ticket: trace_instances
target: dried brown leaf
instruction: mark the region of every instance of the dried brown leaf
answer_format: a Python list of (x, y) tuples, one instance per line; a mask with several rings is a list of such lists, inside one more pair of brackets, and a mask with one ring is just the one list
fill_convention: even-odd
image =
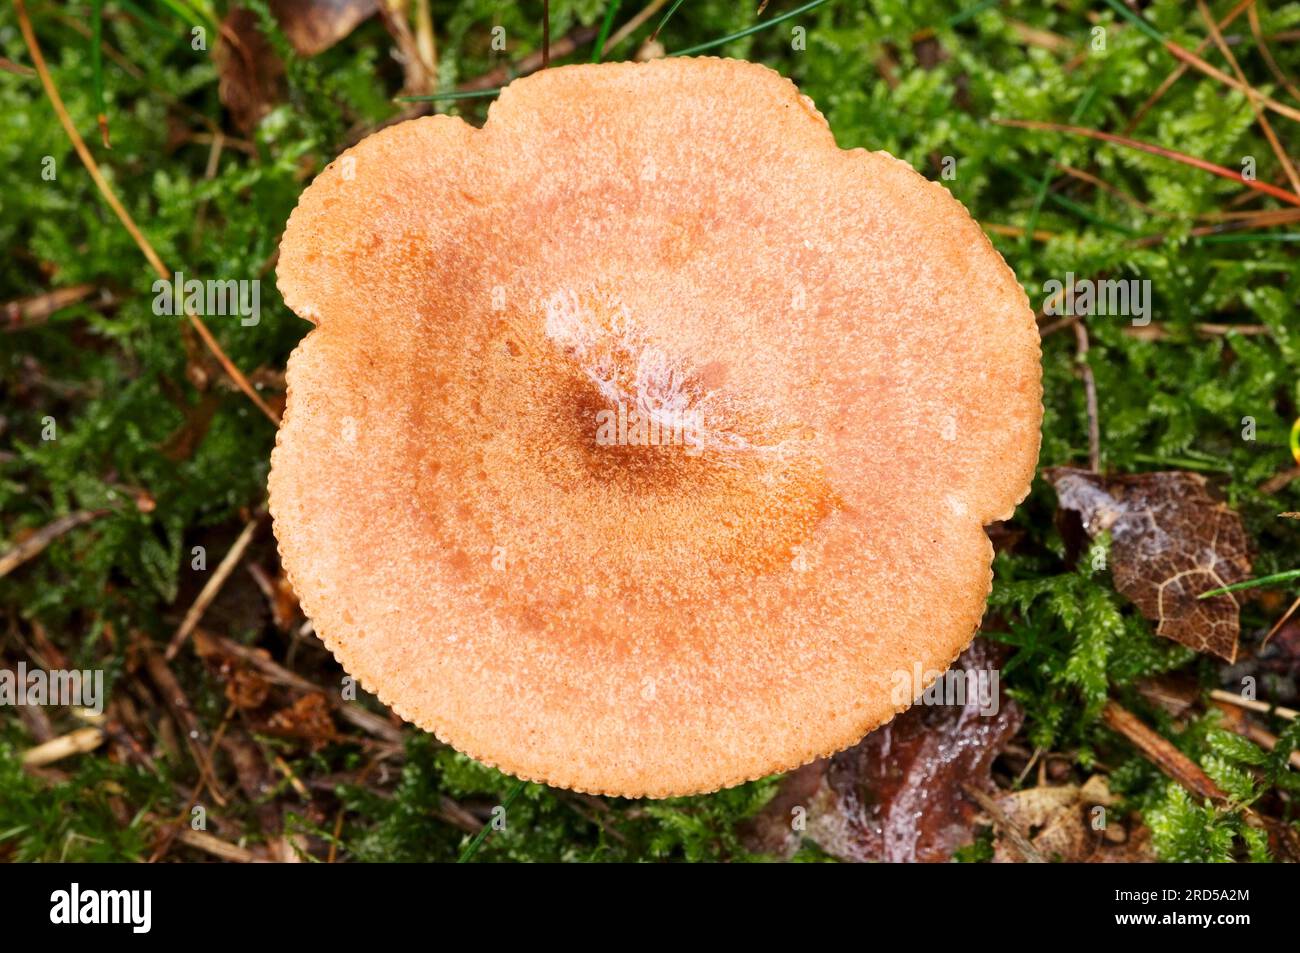
[(230, 703), (241, 709), (249, 710), (259, 708), (266, 700), (270, 691), (270, 683), (258, 673), (246, 668), (238, 667), (231, 670), (225, 686), (225, 696)]
[(1045, 470), (1045, 477), (1055, 488), (1062, 508), (1077, 513), (1089, 538), (1111, 532), (1111, 566), (1116, 588), (1156, 625), (1157, 633), (1199, 651), (1235, 661), (1239, 633), (1238, 600), (1230, 593), (1200, 601), (1200, 593), (1248, 579), (1251, 572), (1248, 538), (1238, 515), (1216, 496), (1206, 479), (1198, 474), (1176, 471), (1106, 477), (1084, 470), (1057, 467)]
[(213, 52), (219, 82), (218, 89), (220, 101), (228, 109), (237, 128), (246, 133), (252, 131), (281, 97), (284, 66), (258, 28), (256, 16), (248, 10), (233, 7), (222, 23), (219, 38)]
[(316, 748), (337, 740), (339, 736), (331, 716), (329, 703), (321, 693), (303, 695), (291, 705), (276, 712), (267, 723), (267, 729), (272, 733), (301, 740)]
[[(1045, 859), (1086, 863), (1120, 863), (1151, 862), (1155, 860), (1150, 844), (1150, 832), (1140, 825), (1128, 826), (1110, 810), (1116, 801), (1104, 776), (1095, 775), (1082, 785), (1042, 786), (1003, 794), (995, 800), (1007, 820), (1029, 836), (1033, 848)], [(1003, 831), (997, 830), (994, 850), (994, 862), (1022, 862), (1023, 856)]]
[(271, 0), (270, 7), (285, 34), (300, 56), (313, 56), (329, 48), (348, 35), (359, 25), (378, 11), (378, 0)]
[[(963, 783), (994, 791), (989, 771), (995, 759), (1020, 726), (1023, 714), (1013, 702), (1000, 696), (996, 712), (982, 714), (979, 700), (968, 695), (964, 705), (915, 705), (850, 749), (787, 775), (776, 795), (745, 832), (750, 849), (779, 854), (792, 853), (804, 836), (834, 856), (850, 861), (943, 862), (950, 859), (955, 849), (972, 841), (972, 826), (979, 809), (962, 792)], [(954, 672), (993, 671), (1000, 662), (995, 647), (978, 638), (953, 666)]]

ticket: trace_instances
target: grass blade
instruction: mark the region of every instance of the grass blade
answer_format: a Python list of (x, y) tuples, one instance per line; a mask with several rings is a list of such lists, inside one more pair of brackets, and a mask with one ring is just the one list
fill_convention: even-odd
[(606, 14), (592, 52), (591, 63), (597, 63), (601, 61), (605, 44), (612, 28), (613, 21), (621, 4), (621, 0), (610, 0), (607, 6)]
[(1206, 591), (1199, 595), (1197, 599), (1205, 599), (1224, 594), (1300, 579), (1300, 568), (1255, 579)]
[(828, 0), (811, 0), (813, 1), (779, 16), (726, 36), (679, 51), (675, 51), (668, 55), (675, 56), (682, 56), (691, 55), (721, 46), (732, 41), (749, 36), (810, 11), (824, 4)]
[(1067, 133), (1120, 145), (1183, 163), (1264, 193), (1293, 205), (1300, 206), (1300, 196), (1265, 182), (1249, 179), (1232, 170), (1193, 156), (1160, 146), (1089, 128), (1028, 120), (1014, 120), (994, 119), (997, 124), (1016, 128)]
[[(456, 863), (468, 863), (474, 856), (491, 833), (493, 829), (491, 823), (486, 823), (478, 832), (467, 846)], [(507, 794), (500, 805), (503, 811), (507, 811), (529, 782), (520, 779), (516, 784)]]
[(450, 91), (424, 95), (404, 96), (396, 97), (396, 102), (431, 102), (449, 100), (459, 100), (494, 97), (500, 93), (502, 87), (495, 87), (490, 89), (465, 91)]
[(685, 0), (674, 0), (673, 4), (666, 13), (650, 37), (651, 42), (655, 41), (658, 37), (660, 33), (669, 20), (682, 4)]

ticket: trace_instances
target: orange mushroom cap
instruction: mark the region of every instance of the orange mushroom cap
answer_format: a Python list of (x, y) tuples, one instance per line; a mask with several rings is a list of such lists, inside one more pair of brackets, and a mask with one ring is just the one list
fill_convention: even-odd
[(1038, 334), (1022, 288), (975, 222), (951, 195), (888, 154), (838, 149), (824, 119), (790, 82), (759, 64), (709, 58), (562, 67), (518, 80), (501, 92), (481, 130), (444, 115), (404, 122), (369, 137), (331, 164), (303, 194), (280, 247), (279, 286), (289, 307), (317, 324), (288, 362), (289, 399), (270, 474), (270, 500), (284, 565), (319, 634), (348, 672), (400, 714), (465, 753), (520, 777), (593, 793), (655, 797), (704, 792), (785, 770), (851, 745), (908, 705), (924, 684), (899, 699), (899, 676), (945, 670), (974, 636), (992, 580), (985, 523), (1008, 516), (1027, 492), (1036, 462), (1042, 410)]

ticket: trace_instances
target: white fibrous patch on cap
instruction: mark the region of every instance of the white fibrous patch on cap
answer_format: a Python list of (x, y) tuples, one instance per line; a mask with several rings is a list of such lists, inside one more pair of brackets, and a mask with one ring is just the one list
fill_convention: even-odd
[(654, 342), (617, 295), (599, 289), (559, 290), (544, 301), (545, 335), (577, 365), (611, 409), (622, 406), (635, 410), (642, 419), (667, 431), (688, 426), (699, 436), (698, 448), (724, 454), (785, 454), (801, 449), (797, 427), (777, 425), (773, 412), (759, 408), (749, 399), (718, 387), (710, 387), (691, 363)]

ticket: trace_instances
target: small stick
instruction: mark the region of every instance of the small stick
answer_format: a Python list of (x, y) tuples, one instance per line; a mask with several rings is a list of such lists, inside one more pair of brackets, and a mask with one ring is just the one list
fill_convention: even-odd
[(15, 62), (4, 56), (0, 56), (0, 70), (24, 77), (34, 77), (37, 75), (35, 70), (24, 65)]
[(416, 0), (416, 47), (421, 57), (426, 73), (429, 77), (430, 92), (436, 91), (437, 79), (437, 49), (430, 7), (430, 0)]
[[(1152, 95), (1139, 108), (1123, 131), (1126, 135), (1132, 133), (1149, 111), (1191, 67), (1185, 61), (1181, 63), (1169, 74)], [(1227, 27), (1247, 8), (1253, 6), (1255, 0), (1242, 0), (1218, 22), (1220, 29)], [(1196, 53), (1202, 53), (1210, 44), (1210, 37), (1205, 37), (1195, 48)]]
[(1261, 642), (1261, 646), (1265, 646), (1271, 639), (1281, 628), (1296, 612), (1300, 607), (1300, 596), (1292, 603), (1285, 613), (1276, 621), (1266, 634)]
[[(1271, 752), (1275, 750), (1279, 740), (1277, 736), (1258, 724), (1250, 717), (1234, 710), (1228, 713), (1231, 717), (1225, 719), (1225, 728), (1248, 739), (1257, 745)], [(1287, 761), (1292, 768), (1300, 769), (1300, 751), (1293, 750), (1289, 753)], [(1214, 706), (1221, 710), (1226, 710), (1228, 702), (1217, 702)]]
[(1197, 0), (1197, 8), (1221, 54), (1231, 67), (1235, 75), (1247, 91), (1247, 100), (1255, 117), (1288, 179), (1294, 192), (1300, 193), (1300, 177), (1282, 145), (1278, 139), (1265, 113), (1259, 105), (1258, 100), (1260, 94), (1248, 83), (1247, 78), (1231, 48), (1224, 40), (1223, 36), (1204, 0)]
[(41, 767), (55, 762), (67, 757), (92, 751), (103, 743), (106, 736), (104, 731), (99, 727), (87, 726), (73, 731), (27, 750), (22, 757), (22, 763), (28, 767)]
[(200, 592), (178, 628), (167, 648), (164, 656), (168, 662), (174, 659), (180, 648), (193, 631), (239, 561), (250, 543), (257, 526), (257, 519), (253, 518), (245, 527), (211, 577)]
[(1293, 98), (1300, 100), (1300, 90), (1287, 77), (1278, 65), (1265, 41), (1262, 31), (1257, 6), (1252, 2), (1248, 14), (1251, 30), (1260, 53), (1274, 76)]
[(1258, 488), (1260, 492), (1269, 495), (1277, 493), (1293, 481), (1300, 477), (1300, 466), (1296, 466), (1278, 474), (1261, 484)]
[(1264, 702), (1242, 698), (1238, 695), (1224, 690), (1217, 689), (1210, 692), (1210, 697), (1214, 700), (1259, 713), (1268, 714), (1275, 714), (1290, 721), (1300, 717), (1300, 711), (1280, 706), (1274, 706)]
[[(1162, 35), (1147, 21), (1138, 14), (1121, 4), (1119, 0), (1104, 0), (1107, 4), (1141, 31), (1165, 47), (1170, 54), (1201, 72), (1246, 95), (1250, 95), (1248, 86), (1239, 82), (1207, 62), (1199, 56)], [(1267, 96), (1260, 95), (1260, 102), (1269, 109), (1295, 121), (1300, 121), (1300, 111), (1280, 103)], [(1243, 0), (1240, 5), (1243, 9), (1251, 4), (1254, 0)]]
[(57, 518), (0, 556), (0, 579), (24, 563), (38, 555), (56, 539), (66, 533), (105, 514), (107, 510), (89, 511), (82, 510)]
[(1209, 799), (1222, 807), (1228, 803), (1228, 797), (1203, 770), (1169, 741), (1144, 724), (1141, 720), (1114, 701), (1109, 699), (1102, 711), (1103, 721), (1113, 730), (1125, 737), (1143, 754), (1166, 774), (1196, 796)]
[(1256, 191), (1264, 193), (1293, 205), (1300, 206), (1300, 196), (1264, 181), (1249, 179), (1234, 171), (1206, 160), (1157, 145), (1085, 127), (1032, 120), (1004, 119), (993, 119), (996, 124), (1015, 128), (1071, 134), (1106, 142), (1149, 153), (1206, 171)]
[(147, 650), (145, 656), (145, 668), (182, 735), (198, 770), (200, 782), (206, 780), (208, 789), (219, 806), (224, 807), (229, 803), (218, 784), (211, 760), (206, 750), (199, 744), (200, 724), (187, 697), (163, 657), (153, 650)]
[[(513, 78), (533, 73), (542, 67), (543, 58), (541, 50), (524, 57), (517, 62), (500, 67), (464, 83), (457, 87), (457, 92), (468, 92), (492, 90), (505, 84)], [(599, 27), (577, 27), (548, 47), (550, 56), (559, 58), (570, 54), (578, 47), (594, 39), (598, 35)]]
[[(1271, 329), (1264, 325), (1234, 325), (1211, 323), (1199, 323), (1194, 326), (1196, 333), (1206, 337), (1224, 336), (1231, 333), (1247, 336), (1259, 336), (1271, 334)], [(1167, 329), (1159, 325), (1150, 325), (1145, 327), (1127, 327), (1122, 330), (1126, 335), (1143, 340), (1164, 340), (1171, 336)]]
[(0, 306), (0, 311), (9, 322), (8, 330), (15, 330), (23, 326), (41, 322), (57, 311), (79, 302), (91, 296), (98, 289), (96, 284), (86, 283), (69, 287), (53, 289), (31, 297), (7, 302)]
[[(1230, 809), (1234, 807), (1229, 797), (1204, 771), (1170, 742), (1144, 724), (1141, 720), (1114, 701), (1109, 699), (1102, 711), (1102, 718), (1113, 730), (1127, 738), (1145, 756), (1171, 778), (1196, 796), (1211, 800), (1218, 808)], [(1293, 858), (1300, 856), (1300, 839), (1291, 828), (1262, 815), (1249, 806), (1239, 806), (1246, 823), (1269, 834)]]
[(374, 713), (354, 702), (346, 702), (339, 698), (336, 692), (328, 690), (277, 663), (264, 652), (199, 629), (196, 638), (202, 655), (206, 646), (254, 665), (274, 683), (299, 690), (322, 694), (345, 720), (383, 741), (399, 745), (403, 742), (402, 732), (383, 717)]
[(605, 44), (602, 50), (602, 56), (606, 55), (639, 28), (666, 4), (669, 0), (652, 0), (642, 11), (633, 17), (611, 36)]
[(247, 849), (230, 843), (206, 832), (185, 828), (178, 835), (178, 839), (186, 845), (209, 854), (222, 860), (238, 863), (254, 863), (265, 862), (264, 859)]

